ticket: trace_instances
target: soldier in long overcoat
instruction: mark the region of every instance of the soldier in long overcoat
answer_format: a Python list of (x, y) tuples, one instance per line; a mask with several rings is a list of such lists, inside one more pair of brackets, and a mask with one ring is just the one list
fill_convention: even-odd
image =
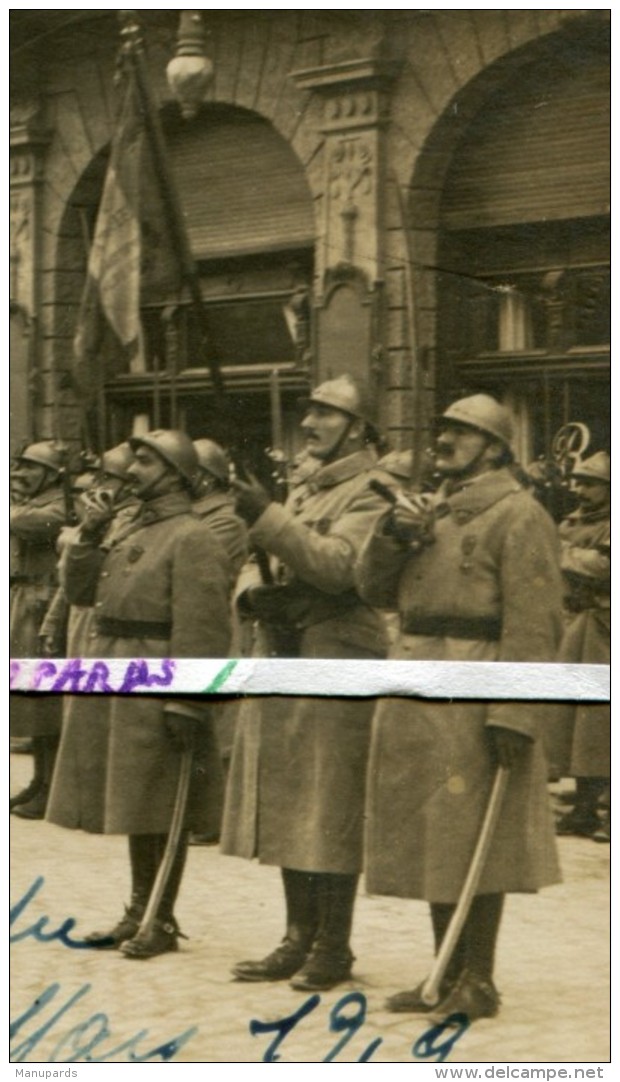
[[(610, 459), (606, 452), (599, 452), (576, 464), (572, 474), (572, 485), (580, 506), (560, 524), (561, 556), (566, 622), (558, 659), (570, 663), (610, 664)], [(557, 824), (558, 833), (584, 835), (602, 843), (610, 840), (611, 721), (609, 704), (563, 704), (558, 707), (559, 720), (569, 761), (557, 772), (576, 778), (575, 806)]]
[[(63, 716), (60, 746), (50, 794), (49, 816), (62, 825), (100, 831), (101, 808), (103, 804), (106, 773), (104, 765), (108, 754), (109, 732), (109, 711), (98, 711), (96, 722), (84, 724), (84, 704), (68, 693), (63, 698)], [(90, 486), (75, 502), (76, 514), (87, 530), (91, 523), (96, 536), (101, 531), (101, 544), (110, 545), (116, 532), (138, 512), (139, 502), (134, 494), (135, 477), (128, 472), (135, 459), (128, 442), (103, 452), (99, 469), (93, 477)], [(58, 626), (62, 619), (62, 610), (69, 610), (65, 619), (67, 629), (67, 658), (91, 657), (93, 641), (96, 636), (94, 596), (87, 595), (88, 604), (69, 604), (66, 593), (66, 567), (71, 545), (80, 542), (82, 529), (79, 525), (64, 529), (65, 538), (58, 569), (60, 585), (42, 627), (49, 643), (48, 654), (55, 652), (57, 645)]]
[[(328, 988), (349, 977), (353, 959), (349, 944), (355, 895), (362, 862), (365, 774), (373, 703), (367, 700), (277, 697), (246, 700), (240, 712), (230, 771), (222, 834), (222, 851), (281, 867), (286, 905), (286, 935), (281, 945), (264, 959), (236, 964), (233, 972), (239, 980), (254, 981), (291, 979), (292, 986), (301, 990)], [(278, 559), (271, 564), (276, 584), (247, 588), (239, 602), (258, 621), (263, 653), (310, 658), (379, 658), (386, 653), (386, 630), (381, 617), (360, 599), (353, 584), (353, 567), (362, 543), (386, 505), (368, 486), (376, 473), (376, 455), (366, 441), (375, 439), (360, 388), (345, 376), (324, 383), (312, 393), (303, 425), (307, 449), (316, 460), (317, 470), (304, 469), (305, 480), (292, 489), (286, 506), (271, 502), (260, 486), (237, 482), (238, 508), (251, 525), (250, 542)]]
[[(497, 764), (512, 768), (500, 820), (469, 916), (444, 981), (436, 1018), (462, 1011), (471, 1020), (496, 1014), (500, 1000), (492, 981), (494, 951), (505, 892), (533, 891), (558, 879), (553, 829), (546, 790), (546, 765), (537, 725), (537, 705), (528, 703), (438, 702), (410, 699), (384, 699), (376, 708), (368, 776), (367, 886), (368, 892), (429, 900), (436, 947), (440, 945), (464, 883)], [(511, 431), (509, 411), (487, 395), (476, 395), (453, 404), (444, 414), (437, 444), (436, 467), (445, 480), (435, 496), (433, 540), (427, 544), (428, 522), (398, 507), (379, 522), (357, 568), (358, 590), (370, 603), (399, 611), (401, 632), (390, 656), (410, 660), (473, 661), (553, 661), (561, 632), (561, 589), (556, 528), (545, 511), (515, 479), (509, 468)], [(420, 986), (389, 998), (388, 1010), (417, 1012), (427, 1010)]]
[(205, 438), (193, 441), (198, 458), (199, 466), (194, 492), (193, 513), (203, 520), (208, 527), (215, 533), (228, 554), (231, 573), (231, 589), (235, 583), (248, 555), (247, 529), (245, 524), (235, 511), (235, 502), (230, 490), (230, 466), (227, 454), (215, 441)]
[[(135, 457), (127, 441), (104, 452), (97, 468), (76, 476), (73, 482), (74, 510), (78, 525), (64, 528), (60, 535), (58, 543), (60, 554), (58, 565), (59, 586), (47, 612), (41, 628), (41, 635), (45, 640), (46, 656), (81, 657), (88, 648), (94, 612), (91, 605), (70, 605), (66, 596), (64, 583), (67, 551), (71, 543), (79, 540), (80, 523), (94, 515), (97, 523), (109, 523), (106, 527), (106, 543), (109, 543), (114, 533), (126, 519), (137, 511), (139, 502), (133, 493), (134, 477), (127, 472)], [(66, 640), (66, 652), (59, 649), (63, 638), (63, 629)]]
[[(178, 929), (173, 910), (186, 858), (188, 831), (208, 829), (209, 797), (220, 803), (221, 769), (207, 707), (194, 700), (167, 698), (163, 695), (118, 695), (73, 696), (70, 726), (91, 734), (95, 747), (104, 739), (107, 751), (96, 759), (86, 755), (79, 766), (84, 776), (68, 798), (61, 790), (63, 748), (47, 818), (65, 827), (128, 835), (131, 872), (131, 902), (124, 916), (110, 931), (93, 935), (94, 943), (121, 949), (127, 958), (144, 958), (177, 949)], [(94, 604), (95, 616), (87, 658), (165, 659), (151, 668), (162, 683), (166, 681), (166, 658), (225, 657), (229, 646), (228, 565), (226, 554), (214, 535), (191, 513), (191, 490), (198, 461), (191, 441), (184, 433), (158, 430), (130, 441), (136, 459), (130, 468), (142, 506), (110, 539), (105, 533), (109, 520), (98, 530), (95, 522), (81, 528), (80, 539), (68, 552), (65, 588), (71, 604)], [(193, 773), (184, 831), (153, 928), (145, 934), (138, 931), (158, 870), (172, 818), (182, 756), (188, 750), (193, 751)], [(67, 746), (67, 755), (74, 755), (75, 741)]]
[(95, 483), (96, 473), (93, 467), (90, 465), (73, 477), (71, 482), (72, 510), (77, 525), (64, 526), (59, 533), (56, 546), (58, 555), (57, 568), (58, 584), (40, 628), (39, 636), (42, 641), (42, 650), (46, 657), (77, 657), (81, 651), (74, 649), (72, 630), (73, 619), (70, 606), (65, 595), (62, 574), (68, 545), (77, 539), (80, 522), (85, 512), (85, 502)]
[[(247, 524), (236, 514), (234, 498), (230, 489), (231, 465), (227, 452), (212, 439), (202, 438), (193, 442), (198, 457), (199, 467), (194, 492), (193, 511), (215, 534), (227, 553), (229, 561), (231, 598), (240, 572), (248, 557)], [(235, 700), (213, 704), (213, 720), (223, 766), (226, 773), (229, 764), (239, 708), (239, 704)], [(232, 657), (242, 657), (241, 629), (233, 607), (232, 614), (233, 618), (230, 651)], [(219, 840), (219, 825), (206, 834), (192, 834), (190, 844), (213, 844)]]
[[(29, 445), (18, 457), (11, 472), (12, 505), (10, 512), (11, 539), (14, 561), (11, 577), (10, 632), (11, 658), (42, 657), (41, 626), (57, 586), (57, 560), (56, 543), (60, 532), (67, 521), (67, 508), (61, 476), (66, 466), (67, 448), (57, 441), (47, 440)], [(10, 731), (13, 737), (32, 737), (34, 772), (30, 785), (10, 800), (10, 809), (23, 818), (38, 819), (43, 817), (48, 796), (60, 730), (62, 700), (60, 696), (14, 695), (11, 702)]]

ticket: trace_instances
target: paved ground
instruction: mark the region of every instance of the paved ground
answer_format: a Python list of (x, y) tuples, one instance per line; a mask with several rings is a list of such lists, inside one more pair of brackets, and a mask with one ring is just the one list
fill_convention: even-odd
[[(39, 876), (45, 880), (13, 926), (14, 933), (33, 931), (11, 947), (13, 1058), (22, 1062), (81, 1062), (90, 1054), (117, 1062), (146, 1054), (197, 1027), (185, 1040), (163, 1050), (177, 1062), (259, 1062), (275, 1034), (250, 1035), (250, 1020), (275, 1021), (296, 1012), (308, 999), (285, 985), (245, 985), (233, 982), (228, 972), (234, 960), (261, 956), (278, 943), (283, 925), (278, 870), (221, 856), (215, 847), (192, 848), (177, 915), (188, 937), (178, 953), (140, 962), (126, 960), (116, 952), (73, 951), (56, 939), (37, 941), (60, 928), (68, 916), (76, 918), (75, 938), (116, 920), (128, 895), (125, 838), (97, 837), (11, 817), (12, 900), (15, 905)], [(559, 839), (565, 883), (535, 896), (512, 896), (508, 901), (500, 942), (496, 979), (504, 1000), (499, 1018), (478, 1023), (458, 1038), (448, 1058), (451, 1063), (492, 1062), (606, 1062), (609, 1057), (609, 890), (609, 847), (576, 838)], [(291, 1030), (280, 1048), (281, 1061), (322, 1062), (339, 1039), (330, 1032), (330, 1013), (344, 993), (361, 992), (367, 1003), (366, 1021), (337, 1056), (337, 1062), (356, 1062), (376, 1038), (384, 1039), (371, 1056), (374, 1062), (410, 1062), (413, 1044), (429, 1028), (422, 1017), (389, 1015), (381, 1006), (387, 994), (415, 984), (426, 974), (432, 955), (427, 909), (422, 903), (361, 896), (357, 908), (354, 947), (357, 958), (354, 981), (321, 996), (321, 1002)], [(32, 772), (29, 756), (13, 756), (12, 790), (20, 789)], [(341, 1010), (351, 1016), (362, 1009), (359, 997)], [(49, 924), (37, 924), (47, 914)]]

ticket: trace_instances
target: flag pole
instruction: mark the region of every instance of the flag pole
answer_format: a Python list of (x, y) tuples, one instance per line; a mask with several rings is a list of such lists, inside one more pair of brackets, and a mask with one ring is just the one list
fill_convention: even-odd
[(190, 248), (181, 207), (172, 172), (169, 165), (166, 145), (157, 105), (152, 92), (146, 65), (140, 25), (135, 11), (122, 10), (119, 14), (123, 43), (123, 55), (127, 57), (135, 74), (137, 87), (145, 117), (146, 129), (158, 179), (173, 246), (180, 265), (182, 278), (188, 287), (192, 303), (197, 311), (201, 332), (201, 343), (207, 365), (210, 371), (216, 401), (221, 408), (224, 401), (224, 384), (219, 364), (207, 349), (207, 338), (206, 315), (201, 292), (199, 274)]
[(422, 436), (424, 376), (419, 347), (417, 330), (416, 305), (413, 277), (413, 259), (405, 205), (397, 176), (392, 173), (391, 178), (396, 198), (405, 251), (404, 264), (405, 293), (409, 346), (414, 378), (413, 429), (411, 442), (412, 462), (410, 479), (413, 485), (419, 484), (422, 471)]

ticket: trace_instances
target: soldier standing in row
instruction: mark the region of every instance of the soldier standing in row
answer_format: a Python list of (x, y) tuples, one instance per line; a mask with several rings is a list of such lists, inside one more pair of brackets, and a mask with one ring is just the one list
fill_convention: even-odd
[[(44, 623), (50, 651), (63, 608), (68, 609), (67, 628), (67, 658), (91, 657), (93, 642), (97, 636), (93, 598), (88, 595), (86, 604), (70, 604), (65, 589), (68, 557), (72, 545), (80, 544), (84, 537), (100, 537), (100, 544), (109, 546), (116, 531), (138, 511), (139, 504), (133, 492), (134, 479), (128, 470), (135, 459), (129, 443), (125, 442), (103, 453), (98, 471), (89, 487), (76, 502), (79, 525), (65, 530), (66, 537), (59, 563), (59, 589)], [(83, 704), (76, 696), (64, 695), (62, 733), (50, 793), (47, 818), (57, 823), (89, 830), (92, 824), (95, 830), (99, 829), (99, 808), (104, 799), (105, 769), (109, 739), (109, 719), (107, 710), (99, 711), (85, 725)]]
[[(180, 932), (173, 912), (185, 862), (189, 830), (208, 830), (211, 799), (219, 811), (221, 799), (221, 770), (207, 704), (193, 700), (134, 694), (129, 696), (77, 695), (72, 699), (72, 724), (88, 731), (97, 725), (105, 740), (105, 753), (92, 766), (70, 801), (51, 800), (47, 818), (65, 827), (128, 835), (132, 901), (114, 928), (91, 936), (92, 944), (121, 949), (125, 957), (142, 959), (177, 949)], [(160, 659), (226, 656), (229, 644), (229, 569), (226, 554), (214, 535), (191, 514), (191, 498), (198, 462), (191, 440), (182, 432), (158, 430), (129, 441), (135, 457), (129, 469), (141, 507), (108, 538), (109, 518), (82, 525), (79, 541), (67, 552), (66, 591), (70, 603), (95, 605), (88, 658)], [(144, 933), (139, 929), (164, 852), (175, 804), (182, 755), (192, 752), (192, 782), (182, 836), (154, 924)]]
[[(372, 706), (368, 700), (275, 697), (246, 699), (241, 708), (231, 764), (222, 835), (222, 851), (281, 867), (286, 907), (286, 936), (279, 947), (261, 960), (237, 963), (232, 973), (241, 981), (291, 980), (291, 986), (302, 991), (329, 988), (350, 977), (353, 958), (349, 943), (358, 878), (361, 870), (366, 767)], [(292, 489), (286, 506), (274, 504), (260, 485), (237, 482), (238, 510), (250, 525), (250, 542), (278, 559), (271, 564), (275, 583), (247, 588), (238, 601), (246, 613), (257, 620), (263, 655), (311, 658), (379, 658), (386, 653), (386, 635), (382, 618), (360, 599), (353, 584), (353, 567), (362, 543), (385, 505), (368, 486), (376, 474), (375, 431), (360, 388), (346, 375), (323, 384), (312, 393), (302, 425), (308, 454), (316, 461), (317, 470), (304, 470), (305, 480)]]
[[(610, 457), (601, 451), (577, 463), (572, 472), (573, 487), (579, 507), (560, 524), (561, 567), (565, 590), (564, 597), (566, 624), (558, 661), (610, 665)], [(611, 721), (609, 704), (569, 704), (557, 708), (570, 756), (565, 773), (576, 778), (575, 807), (558, 821), (557, 833), (587, 836), (601, 842), (610, 842)]]
[[(69, 605), (64, 588), (64, 576), (68, 546), (79, 539), (81, 524), (92, 519), (103, 528), (108, 521), (106, 538), (124, 516), (137, 511), (137, 501), (133, 493), (133, 479), (127, 469), (134, 459), (128, 442), (104, 452), (99, 467), (93, 472), (94, 468), (75, 477), (73, 482), (74, 510), (78, 525), (63, 528), (58, 541), (60, 556), (58, 563), (59, 586), (48, 610), (40, 632), (45, 641), (45, 656), (81, 657), (88, 644), (92, 607)], [(67, 703), (62, 707), (65, 714)]]
[[(537, 704), (506, 702), (436, 702), (403, 698), (381, 700), (375, 716), (368, 779), (367, 887), (371, 893), (428, 900), (436, 947), (440, 946), (456, 906), (479, 831), (496, 765), (510, 767), (510, 778), (501, 816), (471, 909), (440, 990), (441, 999), (432, 1016), (437, 1021), (459, 1011), (472, 1020), (497, 1014), (500, 998), (493, 982), (494, 951), (506, 892), (530, 892), (559, 879), (546, 785), (546, 764), (538, 731)], [(509, 411), (485, 394), (456, 401), (440, 419), (435, 465), (444, 482), (435, 498), (433, 542), (426, 544), (429, 527), (426, 517), (397, 506), (383, 517), (369, 541), (358, 568), (358, 589), (370, 604), (399, 610), (401, 630), (391, 656), (411, 661), (554, 661), (561, 630), (561, 588), (555, 525), (537, 501), (515, 480), (510, 470), (512, 427)], [(387, 1008), (395, 1012), (428, 1012), (421, 986), (390, 997)]]
[[(230, 593), (231, 597), (240, 572), (248, 556), (247, 526), (235, 511), (235, 501), (230, 489), (231, 464), (226, 451), (212, 439), (203, 438), (193, 441), (198, 458), (199, 468), (194, 489), (195, 495), (192, 510), (216, 536), (227, 553), (231, 577), (230, 582)], [(213, 719), (224, 772), (228, 769), (239, 707), (236, 701), (212, 704)], [(192, 833), (190, 840), (191, 845), (214, 844), (219, 840), (220, 828), (218, 823), (209, 833)], [(241, 656), (241, 631), (233, 610), (230, 651), (232, 658)]]
[[(29, 445), (18, 457), (11, 473), (12, 504), (10, 514), (11, 541), (15, 564), (11, 576), (10, 641), (11, 658), (43, 657), (42, 624), (57, 587), (57, 560), (56, 543), (61, 529), (68, 521), (68, 511), (62, 479), (66, 467), (67, 448), (56, 441), (46, 440)], [(9, 801), (11, 810), (22, 818), (39, 819), (44, 815), (60, 732), (62, 701), (60, 696), (44, 696), (19, 695), (12, 698), (10, 726), (11, 737), (31, 737), (35, 772), (28, 786)]]
[(225, 549), (229, 559), (231, 574), (231, 589), (235, 583), (248, 554), (247, 531), (245, 524), (235, 511), (235, 502), (230, 490), (230, 463), (226, 452), (215, 441), (204, 438), (193, 442), (198, 457), (199, 465), (195, 487), (195, 497), (192, 507), (193, 512), (213, 531)]

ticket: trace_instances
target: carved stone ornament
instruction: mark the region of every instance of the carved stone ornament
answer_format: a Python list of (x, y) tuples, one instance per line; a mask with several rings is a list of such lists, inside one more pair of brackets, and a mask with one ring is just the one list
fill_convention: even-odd
[(372, 193), (373, 183), (372, 169), (373, 157), (370, 146), (362, 138), (340, 139), (331, 152), (329, 167), (330, 195), (335, 200), (353, 201), (356, 194), (365, 195)]
[(401, 69), (401, 62), (391, 59), (369, 57), (356, 59), (292, 73), (292, 77), (300, 89), (314, 91), (324, 98), (323, 129), (327, 134), (374, 127), (385, 122), (389, 109), (389, 89)]
[(359, 294), (364, 303), (370, 298), (370, 283), (368, 277), (361, 268), (348, 262), (342, 261), (326, 270), (323, 283), (323, 304), (327, 304), (333, 291), (339, 287), (345, 285), (353, 287)]
[(31, 204), (28, 196), (20, 193), (12, 193), (10, 200), (10, 223), (11, 245), (12, 246), (29, 239), (30, 233), (31, 211)]
[(41, 111), (38, 102), (30, 99), (11, 103), (10, 110), (10, 184), (12, 188), (39, 182), (42, 178), (42, 153), (50, 140), (50, 134), (43, 126)]

